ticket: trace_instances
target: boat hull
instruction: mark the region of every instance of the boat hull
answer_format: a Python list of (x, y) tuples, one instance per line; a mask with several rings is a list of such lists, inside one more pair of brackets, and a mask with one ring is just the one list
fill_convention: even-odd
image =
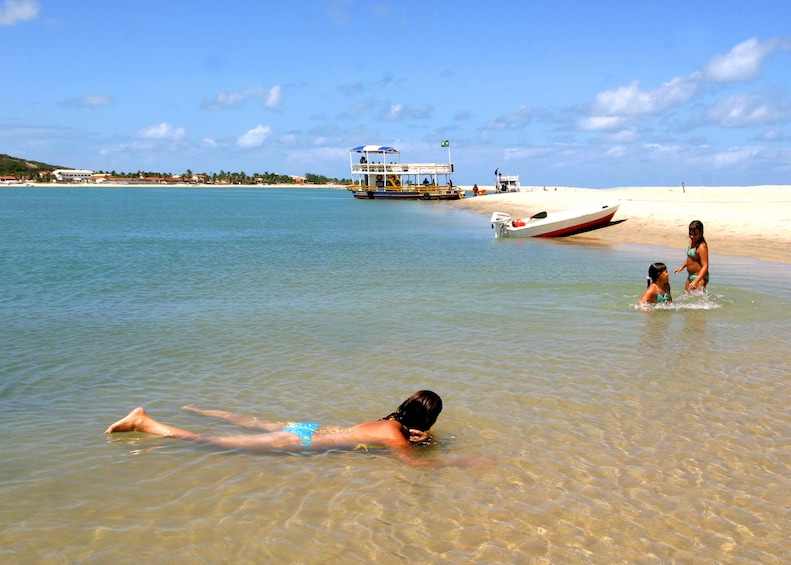
[(385, 200), (456, 200), (463, 198), (463, 194), (460, 190), (444, 191), (391, 191), (373, 190), (369, 191), (361, 190), (352, 190), (353, 196), (358, 199)]
[(533, 237), (561, 237), (607, 225), (611, 220), (620, 206), (620, 202), (607, 204), (599, 205), (547, 214), (542, 217), (535, 217), (523, 222), (517, 219), (513, 220), (505, 213), (495, 212), (491, 218), (496, 237), (526, 238)]

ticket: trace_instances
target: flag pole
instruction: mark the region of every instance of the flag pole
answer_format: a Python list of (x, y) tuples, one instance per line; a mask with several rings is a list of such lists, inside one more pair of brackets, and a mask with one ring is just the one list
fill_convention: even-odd
[(451, 158), (451, 154), (449, 140), (445, 140), (440, 144), (444, 147), (447, 147), (448, 151), (448, 161), (449, 165), (452, 164)]

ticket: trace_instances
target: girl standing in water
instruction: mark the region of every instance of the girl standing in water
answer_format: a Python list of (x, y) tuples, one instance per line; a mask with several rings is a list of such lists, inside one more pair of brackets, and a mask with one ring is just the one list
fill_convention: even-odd
[(702, 222), (698, 220), (694, 220), (689, 225), (689, 243), (686, 248), (686, 259), (684, 264), (676, 269), (675, 274), (685, 269), (687, 270), (687, 279), (685, 282), (685, 292), (696, 290), (704, 290), (709, 282), (709, 257), (708, 246), (704, 236), (704, 227)]

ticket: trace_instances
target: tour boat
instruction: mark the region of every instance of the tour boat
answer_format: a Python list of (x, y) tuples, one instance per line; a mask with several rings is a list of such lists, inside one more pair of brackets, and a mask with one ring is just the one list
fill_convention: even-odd
[(586, 207), (550, 213), (540, 212), (527, 219), (511, 219), (510, 215), (500, 212), (494, 212), (491, 217), (492, 227), (495, 231), (495, 237), (511, 237), (516, 238), (539, 237), (556, 237), (568, 235), (600, 227), (608, 224), (620, 206), (620, 202), (594, 205)]
[(350, 149), (350, 163), (352, 183), (346, 187), (357, 199), (426, 200), (456, 200), (464, 197), (464, 190), (453, 185), (451, 177), (455, 167), (450, 163), (400, 163), (400, 151), (392, 147), (369, 145), (364, 145)]

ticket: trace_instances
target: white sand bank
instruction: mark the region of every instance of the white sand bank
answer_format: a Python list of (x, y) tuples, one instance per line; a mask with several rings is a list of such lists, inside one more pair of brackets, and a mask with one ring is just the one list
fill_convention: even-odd
[(601, 243), (629, 242), (682, 248), (686, 246), (688, 223), (696, 219), (702, 221), (711, 253), (748, 257), (763, 260), (791, 263), (791, 186), (715, 187), (634, 187), (603, 189), (552, 187), (523, 188), (523, 193), (494, 194), (492, 187), (487, 186), (487, 195), (474, 197), (469, 186), (468, 197), (453, 204), (459, 207), (488, 216), (495, 211), (505, 212), (514, 217), (527, 217), (544, 210), (551, 212), (602, 202), (621, 201), (621, 205), (610, 226), (570, 237)]

